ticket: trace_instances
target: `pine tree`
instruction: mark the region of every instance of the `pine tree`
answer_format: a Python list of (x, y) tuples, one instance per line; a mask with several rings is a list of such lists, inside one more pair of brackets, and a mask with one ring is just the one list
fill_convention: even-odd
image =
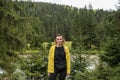
[(22, 13), (22, 8), (16, 3), (18, 2), (14, 2), (10, 0), (0, 0), (0, 67), (9, 77), (13, 74), (10, 74), (15, 71), (16, 67), (16, 64), (19, 59), (18, 55), (17, 51), (18, 52), (26, 48), (26, 42), (27, 42), (26, 38), (27, 34), (29, 34), (31, 31), (31, 26), (32, 28), (31, 24), (33, 20), (34, 21), (37, 22), (36, 18), (32, 18), (24, 17), (26, 16), (19, 14)]
[(119, 10), (117, 11), (113, 14), (114, 16), (115, 17), (111, 19), (113, 20), (109, 20), (111, 21), (107, 23), (112, 23), (109, 29), (110, 30), (105, 30), (108, 32), (106, 32), (108, 35), (106, 40), (107, 40), (105, 45), (104, 46), (105, 53), (101, 55), (101, 60), (106, 61), (104, 62), (108, 63), (109, 66), (115, 66), (119, 65), (120, 57), (119, 59), (120, 55), (120, 47), (119, 49), (120, 45), (120, 31), (119, 33), (120, 27), (120, 23), (119, 25), (120, 21), (120, 15), (119, 17), (120, 11)]

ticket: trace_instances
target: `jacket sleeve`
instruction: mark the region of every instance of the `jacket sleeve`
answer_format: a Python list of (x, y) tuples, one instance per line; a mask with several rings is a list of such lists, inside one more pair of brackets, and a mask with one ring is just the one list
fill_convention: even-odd
[(51, 58), (52, 48), (52, 46), (49, 51), (48, 60), (48, 73), (51, 71), (50, 66), (51, 62)]
[(70, 74), (71, 69), (70, 66), (70, 53), (68, 47), (66, 47), (66, 58), (67, 64), (66, 62), (67, 66), (67, 74)]

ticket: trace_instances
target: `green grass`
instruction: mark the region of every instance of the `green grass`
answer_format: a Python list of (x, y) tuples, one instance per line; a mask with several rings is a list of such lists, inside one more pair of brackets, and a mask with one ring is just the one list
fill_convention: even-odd
[[(23, 51), (23, 54), (30, 54), (39, 53), (40, 50), (36, 49), (32, 50), (33, 49), (31, 49)], [(71, 49), (71, 45), (72, 41), (66, 41), (65, 44), (69, 49)], [(48, 44), (48, 42), (45, 42), (41, 45), (45, 48), (46, 48)], [(54, 43), (55, 42), (51, 42), (53, 46)]]
[[(91, 50), (83, 50), (82, 53), (85, 54), (102, 54), (106, 53), (102, 50), (93, 49)], [(25, 54), (30, 54), (39, 53), (41, 51), (38, 49), (33, 49), (35, 50), (28, 49), (30, 50), (26, 50), (22, 53)], [(72, 41), (65, 41), (65, 45), (69, 48), (70, 51), (72, 46)], [(47, 42), (45, 42), (41, 45), (45, 48), (47, 48), (47, 47), (49, 43)], [(54, 43), (55, 42), (51, 42), (53, 46)]]

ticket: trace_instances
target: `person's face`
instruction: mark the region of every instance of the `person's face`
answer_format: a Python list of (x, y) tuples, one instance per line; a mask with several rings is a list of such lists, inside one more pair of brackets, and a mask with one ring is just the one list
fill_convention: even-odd
[(62, 45), (63, 41), (63, 37), (61, 36), (57, 36), (56, 39), (56, 44), (58, 45)]

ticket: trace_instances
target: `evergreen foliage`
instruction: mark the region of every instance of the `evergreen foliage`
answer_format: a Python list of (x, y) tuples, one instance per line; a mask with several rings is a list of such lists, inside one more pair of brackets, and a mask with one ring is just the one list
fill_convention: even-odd
[[(101, 9), (95, 10), (92, 9), (92, 5), (90, 3), (88, 10), (85, 6), (85, 8), (81, 8), (79, 9), (71, 6), (52, 4), (48, 3), (36, 2), (31, 2), (31, 0), (25, 1), (20, 1), (14, 0), (16, 1), (8, 0), (0, 0), (0, 68), (3, 72), (0, 76), (0, 80), (8, 79), (13, 80), (26, 80), (26, 79), (30, 80), (37, 79), (35, 80), (42, 79), (47, 79), (47, 61), (48, 51), (56, 34), (59, 33), (63, 34), (66, 40), (67, 41), (71, 41), (71, 61), (72, 67), (71, 80), (118, 80), (120, 79), (119, 75), (120, 67), (119, 69), (120, 62), (119, 64), (120, 58), (120, 48), (119, 50), (120, 44), (120, 11), (119, 4), (116, 11), (111, 11), (107, 10), (105, 11)], [(100, 61), (101, 59), (103, 64), (105, 61), (105, 65), (101, 65), (100, 62), (96, 69), (92, 71), (88, 71), (86, 68), (88, 64), (84, 58), (81, 56), (84, 54), (90, 54), (92, 53), (90, 52), (95, 50), (99, 51), (96, 53), (101, 56), (100, 57)], [(48, 42), (48, 44), (44, 46), (43, 47), (43, 42)], [(103, 51), (102, 54), (98, 53), (102, 51)]]

